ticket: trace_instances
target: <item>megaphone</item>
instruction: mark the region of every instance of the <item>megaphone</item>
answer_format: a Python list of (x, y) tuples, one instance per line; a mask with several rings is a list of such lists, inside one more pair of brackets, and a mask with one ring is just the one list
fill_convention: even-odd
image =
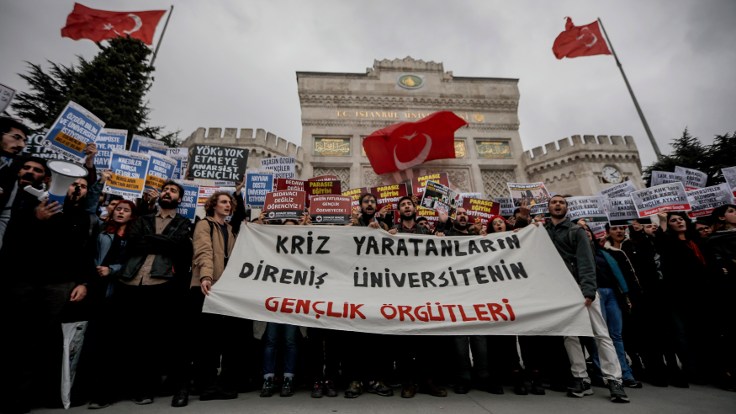
[(54, 160), (47, 163), (49, 169), (52, 177), (50, 186), (48, 193), (49, 203), (56, 201), (63, 206), (69, 186), (78, 178), (85, 178), (88, 174), (87, 169), (79, 165), (70, 162)]

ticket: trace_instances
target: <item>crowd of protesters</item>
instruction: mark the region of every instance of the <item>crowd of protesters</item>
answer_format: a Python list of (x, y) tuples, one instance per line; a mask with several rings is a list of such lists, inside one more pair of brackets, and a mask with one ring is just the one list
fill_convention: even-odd
[[(493, 216), (484, 226), (458, 207), (453, 219), (442, 213), (434, 224), (417, 215), (417, 199), (406, 196), (398, 201), (398, 221), (388, 206), (378, 210), (374, 195), (363, 194), (349, 224), (391, 233), (411, 233), (434, 237), (482, 237), (490, 233), (515, 231), (530, 225), (543, 226), (582, 291), (581, 302), (588, 310), (595, 337), (511, 336), (399, 336), (310, 328), (202, 313), (203, 302), (226, 268), (246, 213), (240, 182), (234, 194), (218, 191), (205, 202), (206, 217), (193, 223), (176, 212), (184, 192), (182, 186), (172, 180), (134, 202), (101, 193), (110, 172), (97, 173), (92, 160), (97, 148), (88, 144), (85, 164), (90, 174), (70, 184), (64, 204), (39, 199), (24, 188), (46, 189), (51, 175), (45, 160), (21, 155), (29, 129), (8, 118), (1, 118), (2, 147), (0, 169), (0, 258), (6, 294), (1, 306), (7, 322), (0, 358), (0, 413), (29, 412), (33, 405), (58, 407), (62, 344), (61, 322), (88, 320), (72, 398), (97, 410), (127, 397), (144, 406), (160, 395), (169, 395), (172, 407), (186, 407), (192, 394), (202, 401), (238, 398), (238, 393), (259, 390), (261, 397), (291, 397), (301, 388), (309, 388), (311, 397), (337, 397), (356, 398), (365, 392), (390, 398), (396, 389), (404, 399), (420, 393), (446, 398), (448, 385), (458, 395), (474, 389), (502, 395), (509, 386), (516, 395), (542, 395), (551, 389), (577, 399), (593, 393), (593, 386), (607, 386), (612, 402), (630, 402), (624, 388), (642, 388), (642, 382), (659, 387), (709, 383), (732, 391), (736, 390), (736, 326), (727, 305), (736, 292), (736, 205), (716, 207), (708, 221), (695, 223), (683, 212), (669, 212), (625, 226), (607, 226), (605, 236), (597, 239), (584, 221), (569, 221), (565, 196), (550, 197), (547, 218), (531, 216), (524, 205), (509, 217)], [(267, 222), (261, 214), (255, 225), (312, 225), (307, 213), (299, 220)]]

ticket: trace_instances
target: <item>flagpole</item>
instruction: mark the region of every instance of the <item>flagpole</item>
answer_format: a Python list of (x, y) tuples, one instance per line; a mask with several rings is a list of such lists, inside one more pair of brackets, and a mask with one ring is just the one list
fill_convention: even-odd
[(150, 63), (149, 66), (153, 67), (153, 65), (157, 55), (159, 49), (167, 27), (174, 7), (172, 3), (170, 10), (170, 11), (165, 22), (165, 24), (158, 42), (155, 49)]
[(597, 20), (601, 28), (606, 39), (620, 71), (630, 94), (638, 114), (641, 120), (658, 160), (662, 159), (662, 155), (650, 129), (645, 117), (637, 100), (620, 62), (604, 27), (600, 18), (597, 19)]

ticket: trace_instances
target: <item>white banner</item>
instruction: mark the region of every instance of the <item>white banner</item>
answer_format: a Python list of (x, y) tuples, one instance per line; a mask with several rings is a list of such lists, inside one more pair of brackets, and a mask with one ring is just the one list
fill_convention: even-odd
[(693, 190), (687, 192), (687, 197), (690, 202), (692, 211), (689, 213), (690, 217), (701, 217), (710, 215), (714, 209), (720, 206), (733, 203), (733, 193), (728, 183), (722, 183), (717, 185)]
[(604, 202), (605, 199), (601, 196), (578, 196), (566, 198), (568, 209), (567, 216), (573, 223), (582, 218), (593, 222), (607, 222), (608, 218), (605, 211)]
[(303, 326), (386, 334), (463, 335), (491, 334), (508, 335), (557, 335), (592, 336), (589, 316), (580, 289), (542, 227), (529, 226), (521, 231), (469, 237), (442, 237), (407, 234), (391, 235), (381, 230), (362, 227), (287, 226), (244, 224), (224, 273), (204, 302), (204, 312)]
[(691, 210), (691, 206), (685, 191), (684, 186), (681, 182), (673, 182), (675, 183), (663, 184), (636, 191), (630, 194), (638, 213), (639, 217), (642, 218), (662, 212), (675, 211), (687, 211)]
[(685, 182), (684, 182), (686, 191), (688, 191), (699, 188), (704, 188), (706, 185), (708, 176), (707, 174), (699, 170), (676, 166), (675, 171), (676, 174), (681, 174), (685, 176)]
[(617, 184), (609, 187), (605, 189), (601, 190), (599, 194), (606, 198), (615, 198), (626, 197), (630, 195), (630, 193), (637, 190), (633, 183), (630, 181), (624, 181), (623, 183)]

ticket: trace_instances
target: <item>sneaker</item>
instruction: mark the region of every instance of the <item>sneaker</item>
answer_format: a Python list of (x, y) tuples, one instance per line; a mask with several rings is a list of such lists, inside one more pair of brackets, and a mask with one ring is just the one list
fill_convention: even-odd
[(103, 409), (108, 407), (112, 404), (110, 402), (94, 401), (93, 401), (89, 403), (87, 408), (92, 410), (97, 409)]
[(132, 401), (137, 405), (145, 405), (152, 404), (153, 402), (153, 398), (151, 397), (137, 397)]
[(381, 381), (370, 381), (366, 390), (367, 392), (387, 397), (393, 396), (393, 390)]
[(358, 381), (352, 381), (349, 386), (345, 391), (344, 396), (346, 398), (356, 398), (362, 394), (362, 386), (360, 382)]
[(594, 393), (591, 387), (590, 383), (581, 378), (574, 378), (572, 384), (568, 387), (568, 391), (567, 393), (568, 397), (581, 398), (587, 395), (591, 395)]
[(634, 379), (629, 379), (627, 380), (623, 380), (623, 383), (622, 383), (624, 387), (633, 388), (643, 388), (643, 383)]
[(330, 380), (324, 380), (322, 384), (323, 394), (328, 397), (336, 397), (338, 394), (333, 382)]
[(280, 393), (281, 398), (282, 397), (289, 397), (294, 395), (294, 390), (293, 377), (285, 377), (282, 386)]
[(269, 377), (264, 380), (264, 381), (260, 395), (260, 397), (269, 397), (273, 396), (274, 392), (274, 387), (273, 377)]
[(631, 401), (624, 391), (622, 383), (618, 381), (609, 381), (608, 385), (610, 392), (610, 400), (615, 403), (628, 403)]
[(321, 381), (315, 381), (313, 385), (313, 388), (311, 393), (311, 397), (314, 398), (322, 398), (324, 395), (323, 386)]

